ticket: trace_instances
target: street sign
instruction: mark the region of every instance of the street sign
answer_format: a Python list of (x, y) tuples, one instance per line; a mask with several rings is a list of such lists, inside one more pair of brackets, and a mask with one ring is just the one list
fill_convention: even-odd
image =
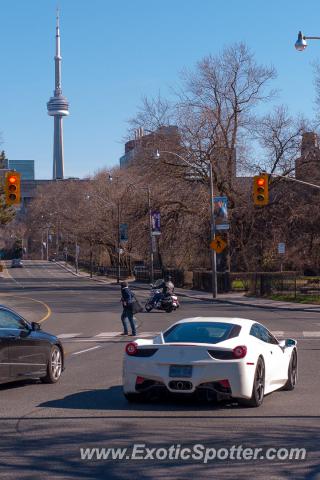
[(278, 254), (285, 254), (285, 243), (278, 243)]
[(215, 253), (220, 253), (226, 248), (227, 244), (220, 236), (217, 236), (211, 241), (210, 246), (211, 248), (217, 252)]

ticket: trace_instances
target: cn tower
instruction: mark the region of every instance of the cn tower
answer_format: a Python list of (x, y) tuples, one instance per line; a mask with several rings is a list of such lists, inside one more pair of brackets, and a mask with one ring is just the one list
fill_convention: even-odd
[(62, 95), (61, 80), (61, 63), (60, 42), (59, 12), (57, 10), (56, 23), (56, 53), (54, 58), (55, 64), (55, 89), (53, 95), (47, 104), (48, 115), (53, 116), (54, 118), (54, 131), (53, 154), (53, 179), (64, 179), (64, 163), (63, 140), (63, 117), (69, 115), (69, 104), (67, 99)]

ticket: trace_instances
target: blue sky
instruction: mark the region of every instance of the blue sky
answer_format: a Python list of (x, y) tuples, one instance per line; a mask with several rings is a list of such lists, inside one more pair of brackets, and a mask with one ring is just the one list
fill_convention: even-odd
[[(280, 90), (278, 102), (287, 104), (293, 114), (300, 112), (311, 118), (314, 113), (314, 94), (312, 62), (320, 58), (320, 41), (312, 41), (304, 53), (296, 52), (293, 45), (299, 28), (307, 35), (320, 35), (320, 2), (309, 0), (306, 7), (300, 0), (271, 0), (264, 2), (257, 0), (230, 0), (223, 2), (216, 0), (134, 0), (60, 0), (61, 20), (62, 74), (63, 93), (70, 101), (70, 116), (64, 120), (65, 152), (65, 175), (82, 177), (105, 167), (114, 167), (123, 152), (123, 141), (127, 128), (126, 120), (134, 115), (143, 95), (169, 94), (171, 85), (177, 84), (180, 71), (185, 67), (192, 67), (205, 55), (218, 53), (224, 46), (237, 41), (245, 41), (255, 54), (257, 61), (264, 64), (273, 64), (278, 72), (274, 87)], [(52, 178), (52, 165), (53, 119), (46, 114), (46, 104), (54, 89), (54, 69), (55, 11), (57, 2), (52, 0), (0, 0), (1, 22), (0, 128), (3, 143), (1, 147), (10, 159), (35, 159), (36, 178)]]

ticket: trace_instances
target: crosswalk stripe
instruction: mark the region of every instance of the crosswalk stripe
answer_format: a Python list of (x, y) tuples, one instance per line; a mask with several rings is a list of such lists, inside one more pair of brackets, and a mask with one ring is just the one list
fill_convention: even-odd
[(113, 337), (117, 336), (121, 334), (121, 332), (104, 332), (100, 333), (94, 336), (97, 337)]
[(60, 334), (56, 336), (61, 339), (66, 339), (71, 338), (78, 337), (82, 334), (80, 333), (68, 333), (64, 334)]
[(306, 331), (302, 332), (304, 337), (320, 337), (320, 332), (318, 331)]
[[(122, 332), (102, 332), (92, 336), (85, 337), (82, 333), (62, 333), (57, 335), (59, 339), (67, 341), (78, 342), (93, 342), (116, 341), (130, 341), (132, 337), (122, 335)], [(272, 331), (273, 335), (274, 335), (278, 338), (293, 338), (318, 339), (320, 336), (320, 331), (304, 331), (300, 332)], [(135, 338), (152, 338), (158, 335), (161, 332), (138, 332)]]

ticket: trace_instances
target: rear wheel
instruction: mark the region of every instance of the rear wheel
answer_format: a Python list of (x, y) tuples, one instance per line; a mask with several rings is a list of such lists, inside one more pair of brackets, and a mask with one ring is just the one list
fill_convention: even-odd
[(245, 406), (252, 407), (259, 407), (263, 403), (265, 384), (265, 367), (263, 359), (259, 357), (255, 372), (253, 384), (252, 395), (249, 400), (245, 399), (240, 399), (239, 403)]
[(283, 388), (283, 390), (289, 391), (294, 389), (297, 381), (297, 354), (296, 350), (293, 350), (290, 361), (288, 369), (288, 379), (286, 383)]
[(60, 378), (62, 371), (62, 353), (60, 349), (57, 345), (53, 345), (51, 349), (50, 356), (47, 367), (47, 373), (45, 377), (41, 378), (42, 383), (56, 383)]

